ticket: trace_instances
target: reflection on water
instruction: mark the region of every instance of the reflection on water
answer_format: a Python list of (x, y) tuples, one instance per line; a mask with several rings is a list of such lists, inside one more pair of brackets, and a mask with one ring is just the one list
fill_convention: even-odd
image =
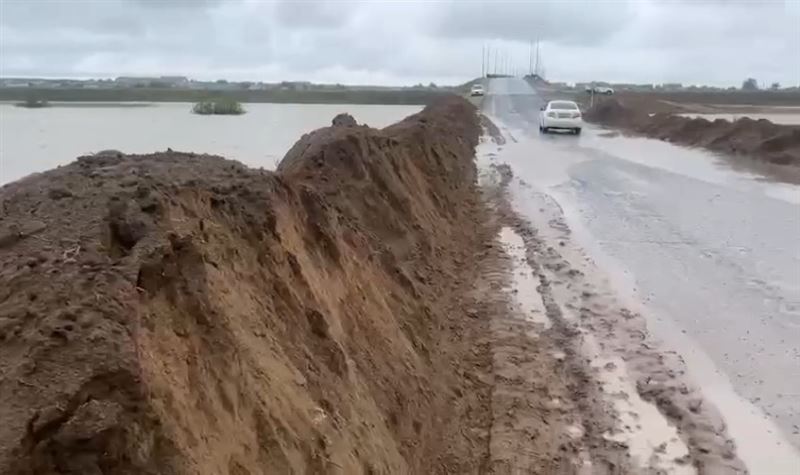
[(180, 151), (215, 154), (238, 160), (252, 167), (274, 168), (276, 164), (301, 135), (319, 127), (327, 126), (336, 114), (347, 111), (359, 122), (375, 127), (384, 127), (420, 110), (420, 106), (276, 104), (246, 104), (247, 114), (240, 116), (202, 116), (190, 114), (190, 103), (158, 103), (149, 107), (121, 108), (69, 108), (27, 109), (5, 104), (0, 105), (0, 184), (71, 162), (78, 156), (112, 148), (128, 153), (147, 153), (169, 149)]

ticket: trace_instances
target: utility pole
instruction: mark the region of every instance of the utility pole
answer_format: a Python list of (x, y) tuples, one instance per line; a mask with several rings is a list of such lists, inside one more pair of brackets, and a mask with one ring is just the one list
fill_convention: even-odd
[(530, 42), (529, 59), (529, 75), (533, 75), (533, 41)]
[(494, 72), (495, 76), (497, 74), (498, 66), (498, 61), (499, 51), (497, 50), (495, 50)]
[(482, 47), (482, 55), (481, 74), (481, 78), (485, 77), (486, 47), (485, 42)]
[(537, 37), (536, 46), (536, 50), (535, 63), (534, 72), (538, 77), (539, 75), (540, 52), (540, 43), (538, 38)]

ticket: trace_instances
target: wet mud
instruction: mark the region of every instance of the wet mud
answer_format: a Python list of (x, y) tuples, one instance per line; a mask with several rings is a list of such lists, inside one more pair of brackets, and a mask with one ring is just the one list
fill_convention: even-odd
[(630, 107), (615, 99), (606, 99), (599, 102), (585, 113), (585, 118), (589, 121), (608, 126), (616, 127), (638, 134), (683, 145), (701, 147), (726, 155), (748, 157), (755, 160), (791, 167), (800, 167), (800, 126), (776, 124), (764, 119), (754, 120), (745, 116), (734, 121), (719, 119), (712, 121), (702, 118), (691, 118), (669, 113), (648, 114), (646, 110)]
[[(504, 280), (493, 285), (510, 295), (507, 311), (499, 312), (493, 321), (492, 353), (494, 357), (493, 417), (500, 429), (493, 429), (493, 440), (509, 441), (489, 448), (498, 473), (638, 474), (643, 473), (709, 474), (718, 473), (747, 473), (717, 411), (703, 400), (700, 390), (687, 380), (681, 357), (671, 352), (663, 352), (649, 336), (643, 317), (626, 307), (603, 278), (603, 274), (576, 244), (558, 204), (524, 184), (514, 184), (513, 170), (502, 162), (502, 156), (490, 142), (478, 149), (482, 188), (494, 190), (490, 195), (498, 215), (498, 238), (507, 263)], [(540, 210), (535, 222), (516, 213), (517, 198)], [(550, 431), (530, 434), (530, 420), (539, 418)], [(521, 448), (513, 443), (527, 437), (532, 441)], [(487, 273), (487, 282), (497, 282), (497, 274)], [(519, 197), (515, 187), (525, 190), (525, 198)]]

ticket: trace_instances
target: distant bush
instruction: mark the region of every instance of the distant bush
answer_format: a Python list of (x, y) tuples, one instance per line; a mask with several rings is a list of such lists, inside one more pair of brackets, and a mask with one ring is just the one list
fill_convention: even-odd
[(29, 97), (25, 101), (16, 104), (17, 107), (36, 108), (40, 108), (49, 107), (50, 105), (47, 100), (37, 98)]
[(237, 115), (244, 114), (245, 110), (240, 103), (234, 100), (225, 98), (211, 100), (198, 102), (193, 107), (192, 112), (196, 114), (205, 115)]
[(741, 89), (743, 90), (752, 91), (758, 90), (759, 88), (757, 80), (754, 78), (748, 78), (744, 81), (743, 81)]

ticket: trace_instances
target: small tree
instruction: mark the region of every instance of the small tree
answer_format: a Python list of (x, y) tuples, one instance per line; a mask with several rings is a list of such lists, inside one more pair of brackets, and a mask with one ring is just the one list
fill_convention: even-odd
[(775, 82), (771, 85), (770, 89), (776, 91), (774, 90), (779, 90), (781, 86), (779, 82)]
[(742, 90), (751, 91), (758, 90), (758, 84), (756, 79), (754, 78), (749, 78), (742, 82)]
[(231, 99), (225, 98), (220, 98), (199, 102), (194, 105), (192, 109), (192, 113), (203, 115), (237, 115), (244, 114), (245, 111), (241, 104)]

